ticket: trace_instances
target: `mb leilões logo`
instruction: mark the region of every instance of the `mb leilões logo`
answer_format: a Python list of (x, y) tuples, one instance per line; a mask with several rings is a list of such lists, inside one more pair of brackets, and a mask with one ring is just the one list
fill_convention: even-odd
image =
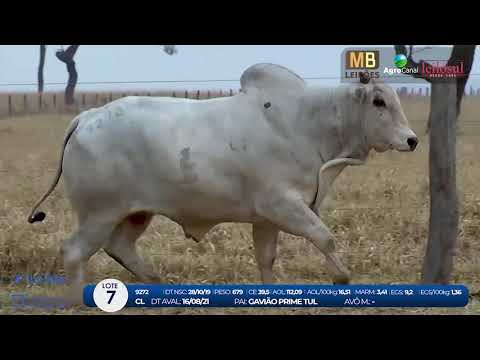
[(343, 79), (353, 79), (358, 78), (360, 73), (368, 72), (369, 76), (372, 78), (378, 78), (380, 74), (379, 75), (378, 69), (380, 65), (380, 50), (367, 49), (369, 50), (349, 50), (345, 52), (344, 69)]

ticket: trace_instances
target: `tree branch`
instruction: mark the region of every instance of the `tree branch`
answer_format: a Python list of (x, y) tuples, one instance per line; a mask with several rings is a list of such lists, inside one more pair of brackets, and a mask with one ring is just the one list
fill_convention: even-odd
[(418, 69), (417, 73), (413, 73), (409, 74), (411, 76), (415, 78), (420, 78), (430, 83), (432, 82), (432, 79), (423, 75), (420, 70), (423, 66), (423, 64), (430, 65), (429, 63), (422, 60), (421, 59), (418, 63), (413, 60), (412, 53), (413, 49), (413, 45), (410, 45), (408, 55), (407, 54), (407, 49), (405, 45), (394, 45), (395, 51), (397, 55), (399, 54), (403, 54), (408, 57), (407, 58), (407, 63), (405, 67), (409, 69)]
[(69, 77), (67, 86), (65, 92), (65, 103), (68, 105), (72, 105), (74, 102), (74, 92), (78, 77), (78, 74), (76, 70), (75, 63), (73, 59), (80, 45), (71, 45), (65, 50), (58, 50), (55, 55), (58, 59), (66, 64), (67, 70)]
[(465, 76), (457, 76), (456, 81), (457, 86), (456, 103), (457, 117), (460, 113), (461, 103), (465, 90), (466, 83), (468, 82), (469, 74), (470, 74), (473, 62), (475, 50), (475, 45), (455, 45), (452, 50), (452, 52), (447, 64), (449, 66), (453, 66), (457, 65), (461, 62), (463, 62)]
[(66, 49), (68, 50), (58, 50), (56, 53), (56, 57), (61, 61), (67, 64), (70, 62), (72, 62), (76, 52), (78, 49), (80, 45), (71, 45)]

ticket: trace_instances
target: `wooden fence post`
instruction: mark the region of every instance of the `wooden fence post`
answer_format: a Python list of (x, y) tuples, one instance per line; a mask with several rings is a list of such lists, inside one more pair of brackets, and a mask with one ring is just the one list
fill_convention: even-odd
[(188, 98), (188, 92), (186, 89), (185, 94), (185, 98)]
[(99, 95), (97, 92), (95, 95), (95, 105), (98, 105), (99, 99)]
[(234, 90), (230, 89), (230, 96), (233, 96), (233, 91)]
[(176, 94), (174, 90), (172, 96), (172, 97), (176, 97)]
[(12, 97), (10, 93), (8, 96), (8, 113), (10, 117), (13, 115), (12, 101)]
[(207, 93), (207, 98), (210, 99), (211, 95), (210, 90), (208, 90)]
[(82, 106), (85, 107), (86, 103), (86, 95), (84, 92), (82, 95)]
[(200, 99), (200, 90), (197, 90), (196, 100), (197, 98), (197, 100)]
[(23, 97), (23, 108), (24, 112), (26, 112), (28, 107), (27, 94), (24, 94)]
[(112, 102), (113, 100), (113, 94), (114, 93), (110, 92), (109, 97), (109, 101)]
[(53, 96), (53, 106), (55, 110), (56, 108), (56, 93), (54, 93)]
[(42, 93), (39, 93), (38, 98), (38, 108), (40, 112), (42, 108)]

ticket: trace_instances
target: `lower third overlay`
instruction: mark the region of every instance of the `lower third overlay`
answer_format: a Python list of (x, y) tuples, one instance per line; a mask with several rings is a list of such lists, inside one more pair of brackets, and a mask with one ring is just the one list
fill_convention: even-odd
[(469, 292), (465, 285), (162, 285), (140, 284), (124, 284), (120, 281), (115, 279), (106, 279), (95, 285), (87, 285), (84, 289), (84, 304), (90, 307), (97, 307), (106, 312), (117, 312), (125, 307), (134, 308), (194, 307), (202, 308), (239, 307), (352, 307), (356, 308), (363, 307), (463, 307), (467, 305)]

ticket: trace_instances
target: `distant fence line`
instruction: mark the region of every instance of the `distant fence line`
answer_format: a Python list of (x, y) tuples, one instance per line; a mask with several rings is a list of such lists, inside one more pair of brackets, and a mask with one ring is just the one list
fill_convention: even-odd
[[(77, 113), (95, 107), (104, 105), (112, 101), (128, 96), (140, 96), (171, 97), (197, 99), (207, 99), (232, 96), (238, 94), (239, 90), (227, 89), (229, 90), (203, 90), (137, 91), (87, 92), (89, 91), (75, 93), (75, 104), (71, 106), (65, 105), (64, 96), (64, 92), (45, 92), (40, 94), (35, 92), (25, 93), (0, 93), (0, 118), (39, 113), (55, 112), (62, 113)], [(429, 88), (409, 88), (404, 87), (397, 89), (398, 95), (403, 98), (418, 97), (429, 97)], [(480, 96), (480, 89), (475, 90), (471, 89), (470, 93), (466, 92), (466, 96)]]
[(31, 93), (8, 93), (0, 94), (0, 117), (11, 117), (17, 115), (23, 115), (46, 112), (70, 113), (74, 113), (83, 111), (93, 107), (101, 106), (118, 99), (129, 96), (175, 97), (180, 98), (199, 99), (207, 99), (232, 96), (239, 92), (230, 88), (229, 90), (200, 90), (144, 91), (103, 92), (77, 92), (75, 95), (75, 101), (74, 105), (70, 106), (65, 105), (64, 94), (59, 92)]

